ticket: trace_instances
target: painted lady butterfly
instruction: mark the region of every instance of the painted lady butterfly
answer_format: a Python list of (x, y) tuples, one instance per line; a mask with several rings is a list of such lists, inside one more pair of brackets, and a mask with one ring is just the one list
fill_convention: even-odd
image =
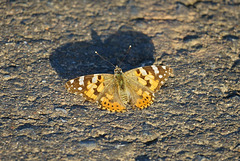
[(146, 108), (152, 104), (154, 100), (154, 94), (167, 80), (169, 76), (173, 76), (173, 71), (170, 67), (157, 65), (150, 66), (146, 66), (133, 69), (123, 73), (121, 67), (120, 69), (117, 65), (113, 74), (96, 74), (83, 76), (70, 80), (66, 83), (66, 87), (68, 92), (84, 96), (86, 100), (93, 102), (97, 102), (101, 109), (105, 109), (111, 111), (122, 112), (126, 112), (126, 105), (129, 104), (134, 108), (136, 107), (140, 109)]

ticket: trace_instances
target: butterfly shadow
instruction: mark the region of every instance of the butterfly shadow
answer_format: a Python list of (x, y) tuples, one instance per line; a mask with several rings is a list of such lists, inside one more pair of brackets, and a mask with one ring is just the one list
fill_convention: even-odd
[[(131, 27), (127, 27), (123, 26), (115, 33), (111, 35), (106, 39), (102, 41), (100, 36), (93, 30), (91, 32), (92, 41), (73, 42), (65, 44), (59, 47), (52, 52), (50, 56), (50, 62), (52, 66), (57, 72), (59, 76), (65, 79), (71, 79), (79, 76), (98, 73), (113, 73), (114, 67), (109, 63), (98, 56), (95, 52), (96, 51), (114, 65), (119, 65), (124, 71), (141, 66), (152, 65), (154, 61), (154, 46), (150, 37), (138, 31), (134, 31)], [(129, 44), (132, 46), (128, 53)]]

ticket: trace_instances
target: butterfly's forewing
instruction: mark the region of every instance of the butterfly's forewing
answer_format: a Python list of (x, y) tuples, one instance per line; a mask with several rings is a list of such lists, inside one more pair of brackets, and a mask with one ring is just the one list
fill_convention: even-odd
[(110, 74), (95, 74), (93, 75), (89, 75), (83, 76), (70, 80), (66, 83), (66, 87), (68, 91), (68, 92), (73, 93), (77, 95), (81, 95), (89, 101), (93, 102), (97, 102), (102, 109), (106, 109), (110, 111), (124, 112), (126, 109), (123, 104), (119, 98), (117, 91), (118, 90), (115, 83), (114, 82), (114, 75)]
[[(88, 75), (79, 77), (68, 81), (65, 85), (68, 92), (78, 95), (85, 96), (83, 97), (87, 99), (85, 100), (91, 101), (93, 102), (97, 100), (97, 96), (99, 95), (100, 91), (104, 90), (103, 89), (102, 85), (103, 81), (103, 77), (104, 76), (95, 74), (96, 75)], [(97, 87), (97, 83), (99, 85), (101, 85), (101, 87)]]
[(124, 73), (128, 79), (130, 79), (139, 83), (144, 86), (145, 86), (153, 92), (155, 92), (160, 89), (161, 86), (167, 81), (169, 76), (174, 76), (173, 71), (170, 67), (166, 66), (157, 65), (153, 65), (151, 66), (146, 66), (133, 69), (128, 71)]
[(148, 66), (136, 68), (128, 71), (124, 73), (124, 74), (127, 79), (126, 84), (129, 89), (129, 90), (131, 97), (131, 104), (141, 109), (145, 108), (149, 106), (153, 103), (154, 98), (154, 94), (153, 93), (160, 89), (160, 88), (167, 80), (169, 76), (173, 76), (173, 71), (170, 67), (157, 65), (151, 65), (153, 66)]

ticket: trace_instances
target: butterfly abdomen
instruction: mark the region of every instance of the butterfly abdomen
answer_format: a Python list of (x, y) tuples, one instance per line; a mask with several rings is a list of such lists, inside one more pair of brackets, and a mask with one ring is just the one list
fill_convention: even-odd
[(125, 81), (124, 81), (122, 72), (118, 72), (114, 74), (115, 82), (116, 85), (117, 83), (118, 91), (120, 93), (118, 93), (122, 102), (125, 104), (127, 104), (128, 100), (128, 96), (126, 92), (126, 90)]

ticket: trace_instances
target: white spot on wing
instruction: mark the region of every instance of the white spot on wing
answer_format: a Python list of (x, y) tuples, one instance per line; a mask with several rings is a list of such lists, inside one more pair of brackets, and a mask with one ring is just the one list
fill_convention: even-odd
[(166, 70), (166, 66), (162, 66), (163, 69)]
[(70, 79), (70, 83), (73, 84), (74, 80), (73, 78), (71, 81)]
[(164, 76), (160, 75), (159, 74), (159, 78), (162, 78)]
[(151, 66), (154, 71), (155, 74), (158, 74), (159, 72), (158, 68), (154, 65)]
[(81, 76), (79, 79), (79, 85), (82, 85), (83, 87), (84, 83), (84, 76)]
[(97, 83), (98, 78), (97, 75), (94, 75), (93, 79), (92, 77), (92, 83)]
[(141, 66), (139, 69), (143, 76), (146, 76), (147, 74), (146, 70), (144, 70)]
[(82, 89), (82, 87), (80, 87), (77, 89), (81, 91)]

